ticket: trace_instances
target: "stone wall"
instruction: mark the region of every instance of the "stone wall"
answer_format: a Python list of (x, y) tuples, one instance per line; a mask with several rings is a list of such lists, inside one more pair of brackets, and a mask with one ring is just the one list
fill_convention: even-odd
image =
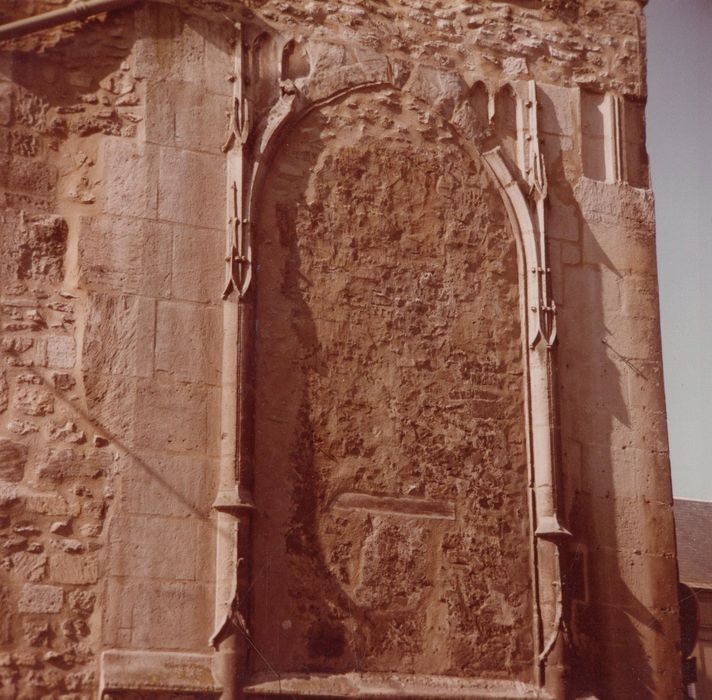
[[(252, 2), (185, 0), (178, 8), (152, 2), (16, 40), (0, 52), (0, 266), (3, 363), (0, 376), (0, 484), (2, 536), (0, 666), (3, 698), (92, 698), (100, 685), (121, 696), (153, 697), (168, 689), (215, 695), (211, 666), (218, 517), (211, 508), (225, 464), (225, 400), (230, 398), (224, 363), (222, 305), (238, 304), (234, 291), (223, 303), (226, 210), (234, 219), (232, 181), (254, 208), (254, 282), (245, 303), (254, 303), (255, 398), (253, 443), (254, 514), (251, 544), (236, 553), (249, 584), (230, 616), (247, 658), (238, 681), (253, 694), (316, 692), (298, 673), (325, 674), (327, 695), (377, 688), (381, 673), (397, 674), (402, 694), (416, 676), (439, 687), (457, 697), (550, 685), (556, 667), (569, 668), (569, 691), (608, 697), (674, 697), (678, 691), (676, 573), (659, 336), (653, 210), (644, 145), (645, 45), (641, 3), (633, 0), (520, 0), (516, 2)], [(68, 4), (63, 2), (8, 2), (0, 12), (3, 21)], [(564, 532), (542, 531), (539, 497), (551, 491)], [(551, 430), (554, 485), (542, 471), (541, 427)], [(536, 382), (536, 362), (550, 357), (546, 394)], [(536, 316), (555, 318), (556, 350), (541, 351), (551, 328)], [(543, 268), (525, 264), (544, 240)], [(239, 156), (244, 167), (238, 177), (228, 163)], [(550, 291), (557, 307), (531, 295)], [(249, 111), (250, 133), (235, 114)]]
[(2, 337), (3, 369), (1, 389), (3, 544), (2, 697), (95, 697), (101, 649), (207, 651), (212, 616), (214, 529), (209, 517), (215, 484), (219, 410), (220, 316), (224, 203), (224, 162), (220, 151), (226, 123), (229, 60), (218, 79), (214, 78), (226, 55), (225, 32), (168, 10), (147, 9), (93, 21), (74, 35), (57, 36), (40, 50), (29, 37), (31, 51), (4, 54), (2, 93)]

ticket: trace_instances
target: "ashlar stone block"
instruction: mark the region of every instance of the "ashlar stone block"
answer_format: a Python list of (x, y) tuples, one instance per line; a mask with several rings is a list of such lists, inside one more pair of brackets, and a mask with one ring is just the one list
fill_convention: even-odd
[(620, 275), (635, 273), (643, 274), (655, 268), (656, 260), (655, 253), (654, 230), (637, 226), (625, 227), (596, 223), (592, 223), (583, 229), (582, 246), (582, 259), (585, 264), (602, 265), (616, 271)]
[(46, 575), (47, 565), (48, 559), (46, 553), (41, 553), (24, 551), (14, 553), (10, 556), (11, 570), (13, 576), (16, 580), (34, 582), (42, 581)]
[(202, 84), (179, 81), (154, 82), (148, 87), (146, 101), (146, 138), (148, 142), (196, 151), (203, 151), (216, 154), (220, 153), (228, 131), (229, 101), (225, 96), (206, 93)]
[(556, 200), (552, 200), (552, 205), (549, 212), (547, 231), (547, 237), (567, 241), (577, 241), (580, 237), (581, 224), (580, 217), (573, 204), (566, 204)]
[(17, 482), (22, 480), (27, 459), (27, 449), (24, 444), (8, 439), (0, 438), (0, 479), (4, 481)]
[(51, 581), (63, 584), (84, 585), (96, 583), (99, 577), (99, 564), (96, 554), (81, 554), (58, 552), (50, 556), (49, 576)]
[(576, 121), (576, 108), (578, 100), (578, 90), (546, 83), (538, 83), (537, 88), (537, 96), (540, 108), (538, 115), (538, 125), (541, 132), (558, 135), (567, 136), (574, 136), (577, 130)]
[(223, 228), (225, 220), (225, 157), (163, 147), (160, 151), (160, 172), (158, 214), (162, 220), (217, 229)]
[(155, 218), (158, 207), (158, 149), (150, 144), (140, 144), (118, 137), (105, 139), (102, 143), (102, 152), (101, 159), (105, 178), (103, 210), (108, 214), (151, 219)]
[(636, 467), (636, 494), (645, 494), (644, 499), (672, 505), (671, 494), (670, 461), (668, 450), (656, 450), (651, 447), (646, 449), (638, 449), (634, 451)]
[(111, 461), (111, 457), (107, 452), (96, 451), (86, 454), (81, 451), (69, 448), (54, 449), (50, 448), (37, 468), (37, 475), (40, 481), (55, 483), (62, 483), (74, 479), (96, 479), (105, 475)]
[(119, 645), (138, 649), (155, 648), (182, 650), (205, 650), (207, 643), (205, 632), (212, 625), (212, 600), (213, 590), (210, 585), (183, 581), (137, 580), (111, 577), (108, 582), (102, 634), (106, 645)]
[(137, 43), (134, 53), (135, 67), (135, 76), (153, 81), (168, 80), (182, 80), (199, 83), (205, 80), (205, 67), (204, 58), (206, 41), (200, 30), (204, 28), (204, 24), (175, 11), (171, 7), (156, 4), (149, 5), (138, 15), (137, 20), (141, 38)]
[(97, 371), (106, 374), (115, 374), (129, 376), (146, 376), (152, 372), (152, 353), (155, 318), (155, 302), (151, 299), (134, 296), (123, 296), (103, 294), (90, 294), (89, 299), (89, 306), (84, 337), (83, 366), (86, 371)]
[(21, 595), (18, 604), (18, 611), (25, 613), (41, 613), (50, 614), (59, 613), (62, 609), (64, 597), (64, 592), (62, 588), (57, 586), (34, 584), (25, 584), (22, 589)]
[[(605, 343), (613, 360), (630, 368), (627, 363), (636, 360), (654, 360), (660, 357), (661, 348), (660, 329), (658, 317), (638, 318), (631, 318), (621, 315), (617, 315), (606, 319), (606, 325), (608, 332)], [(634, 361), (633, 367), (637, 366)]]
[(129, 576), (136, 578), (160, 578), (174, 580), (196, 580), (197, 547), (196, 524), (192, 519), (179, 519), (154, 516), (122, 516), (112, 519), (109, 529), (109, 571), (110, 575)]
[(105, 216), (93, 218), (82, 218), (79, 245), (79, 266), (81, 283), (90, 289), (110, 291), (114, 293), (137, 294), (154, 297), (165, 297), (170, 294), (171, 274), (171, 256), (172, 238), (170, 226), (150, 221), (117, 216)]
[(46, 338), (46, 349), (47, 367), (58, 369), (70, 369), (74, 367), (76, 362), (76, 344), (73, 336), (69, 335), (51, 335)]
[(212, 670), (213, 662), (213, 654), (192, 654), (143, 650), (137, 651), (112, 650), (103, 652), (101, 662), (102, 687), (107, 695), (121, 695), (126, 689), (149, 688), (162, 696), (168, 694), (185, 695), (185, 688), (193, 688), (212, 695), (218, 692)]
[(63, 496), (56, 494), (33, 494), (28, 494), (25, 500), (26, 506), (29, 512), (43, 515), (58, 516), (76, 516), (79, 512), (79, 505), (75, 502), (71, 503)]
[(622, 183), (614, 184), (602, 182), (586, 177), (581, 177), (577, 182), (574, 188), (574, 194), (581, 208), (582, 214), (588, 222), (607, 224), (613, 226), (624, 224), (628, 227), (638, 227), (648, 231), (654, 230), (654, 205), (652, 193), (648, 190), (634, 188)]
[(224, 285), (224, 258), (225, 238), (223, 230), (217, 230), (182, 227), (174, 227), (171, 285), (172, 295), (175, 299), (216, 303), (220, 300)]
[(171, 452), (205, 452), (207, 441), (208, 396), (205, 387), (199, 384), (188, 384), (167, 380), (153, 381), (139, 380), (136, 393), (134, 436), (134, 442), (138, 447)]
[(622, 309), (626, 316), (639, 318), (655, 316), (659, 314), (658, 284), (656, 276), (651, 274), (626, 274), (620, 281)]
[(632, 407), (641, 408), (661, 412), (665, 409), (664, 401), (663, 378), (662, 367), (659, 361), (644, 362), (639, 361), (632, 366), (628, 366), (624, 374), (626, 378), (627, 390), (627, 404)]
[(198, 515), (202, 517), (209, 515), (211, 503), (214, 498), (214, 478), (217, 473), (217, 461), (175, 454), (165, 455), (158, 452), (143, 452), (139, 454), (134, 453), (123, 474), (122, 503), (127, 513), (184, 517)]
[(231, 72), (233, 68), (232, 36), (230, 30), (224, 22), (209, 24), (210, 40), (205, 42), (204, 55), (205, 74), (202, 83), (208, 92), (230, 98), (233, 85), (230, 79)]
[(155, 369), (169, 372), (176, 378), (183, 381), (199, 381), (215, 384), (219, 381), (221, 344), (220, 339), (220, 318), (217, 310), (203, 305), (181, 302), (158, 302), (157, 314), (155, 354)]
[(570, 330), (574, 342), (579, 327), (590, 327), (595, 324), (600, 324), (605, 314), (620, 314), (621, 303), (619, 281), (621, 276), (614, 270), (605, 267), (583, 266), (565, 266), (563, 270), (563, 296), (559, 301), (564, 305), (561, 310), (563, 331), (568, 334)]
[(84, 372), (84, 383), (89, 414), (94, 425), (104, 434), (122, 442), (132, 440), (135, 421), (134, 410), (137, 382), (135, 378), (102, 374), (95, 372)]

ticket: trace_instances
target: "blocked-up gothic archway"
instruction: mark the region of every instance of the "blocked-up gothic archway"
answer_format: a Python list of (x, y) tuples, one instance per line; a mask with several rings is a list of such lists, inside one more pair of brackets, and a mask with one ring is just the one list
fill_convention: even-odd
[[(102, 697), (409, 697), (673, 697), (678, 690), (675, 552), (667, 466), (654, 252), (653, 205), (643, 166), (644, 2), (592, 0), (591, 12), (562, 12), (551, 3), (449, 3), (429, 14), (406, 2), (338, 4), (333, 13), (322, 3), (96, 0), (77, 10), (66, 0), (32, 3), (59, 12), (0, 29), (3, 37), (120, 5), (137, 7), (4, 46), (0, 85), (4, 251), (8, 253), (3, 290), (2, 442), (12, 459), (2, 478), (3, 527), (13, 541), (3, 563), (5, 695), (98, 694)], [(488, 363), (487, 342), (504, 350), (500, 364)], [(18, 17), (32, 10), (12, 1), (4, 15)], [(575, 530), (572, 539), (557, 515), (566, 509)]]
[[(267, 683), (298, 672), (405, 672), (410, 677), (464, 677), (477, 684), (496, 678), (542, 683), (541, 669), (558, 637), (560, 608), (551, 597), (559, 571), (549, 537), (561, 535), (554, 504), (549, 358), (538, 320), (545, 252), (534, 213), (497, 148), (481, 158), (474, 141), (478, 122), (466, 97), (439, 104), (426, 100), (434, 81), (468, 92), (456, 76), (415, 72), (403, 91), (409, 70), (366, 61), (289, 87), (260, 127), (260, 156), (249, 179), (244, 211), (259, 239), (258, 268), (263, 281), (257, 292), (256, 520), (252, 581), (257, 676)], [(379, 347), (373, 329), (383, 341), (413, 336), (402, 355), (410, 368), (370, 354)], [(418, 425), (427, 427), (430, 410), (433, 435), (447, 457), (418, 455)], [(489, 615), (490, 629), (481, 629), (499, 662), (473, 653), (474, 631)], [(385, 586), (377, 593), (381, 555), (395, 567), (381, 580), (404, 580), (403, 596)], [(387, 268), (410, 255), (423, 274), (400, 277)], [(352, 324), (343, 310), (352, 304), (359, 297), (363, 316)], [(478, 555), (500, 581), (476, 577)], [(370, 399), (348, 391), (349, 378), (361, 383)], [(366, 274), (356, 285), (350, 260)], [(420, 551), (426, 559), (419, 571), (410, 571)], [(267, 579), (277, 583), (277, 596), (269, 595)], [(382, 549), (388, 539), (399, 544), (390, 553)], [(399, 402), (408, 410), (387, 416)], [(418, 318), (426, 320), (424, 333), (417, 333)], [(469, 608), (471, 620), (454, 619)], [(377, 424), (390, 425), (385, 440)], [(402, 377), (419, 377), (408, 388)], [(396, 388), (397, 401), (386, 398)]]
[[(420, 108), (414, 99), (388, 89), (355, 93), (310, 113), (284, 136), (263, 189), (257, 224), (259, 271), (257, 279), (255, 503), (259, 511), (255, 523), (253, 622), (256, 645), (280, 672), (317, 671), (392, 672), (530, 680), (533, 653), (531, 579), (522, 349), (516, 245), (501, 200), (483, 163), (464, 152), (441, 118)], [(259, 656), (254, 667), (270, 673)]]

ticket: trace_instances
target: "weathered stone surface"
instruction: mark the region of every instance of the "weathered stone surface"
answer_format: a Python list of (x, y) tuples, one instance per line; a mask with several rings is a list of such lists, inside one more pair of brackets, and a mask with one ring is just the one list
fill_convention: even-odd
[(127, 440), (133, 435), (133, 426), (135, 422), (134, 411), (136, 396), (136, 380), (129, 378), (88, 372), (83, 375), (87, 402), (96, 427), (105, 434)]
[(171, 284), (171, 226), (123, 216), (83, 218), (79, 252), (80, 279), (89, 289), (113, 292), (120, 290), (128, 294), (140, 294), (156, 297), (168, 296)]
[(4, 412), (8, 408), (9, 402), (9, 387), (7, 381), (6, 374), (3, 369), (0, 373), (0, 413)]
[(0, 617), (0, 643), (4, 645), (8, 645), (12, 643), (12, 627), (14, 620), (14, 616), (11, 612), (11, 607), (9, 597), (7, 590), (4, 587), (0, 589), (0, 606), (8, 613)]
[(139, 382), (135, 409), (136, 415), (136, 424), (134, 428), (134, 441), (137, 446), (144, 448), (181, 452), (205, 452), (207, 444), (210, 395), (201, 384), (184, 384), (172, 381), (154, 382)]
[(63, 335), (51, 335), (46, 338), (46, 366), (50, 368), (63, 369), (70, 369), (74, 367), (76, 363), (76, 344), (73, 336)]
[(39, 479), (57, 483), (65, 483), (70, 480), (81, 479), (96, 479), (105, 475), (111, 458), (103, 452), (91, 452), (85, 453), (69, 448), (50, 448), (41, 462), (37, 465), (37, 475)]
[[(156, 317), (155, 358), (155, 369), (167, 372), (182, 381), (200, 381), (217, 385), (220, 375), (220, 346), (217, 340), (220, 336), (220, 318), (215, 310), (205, 306), (188, 303), (167, 301), (158, 303)], [(208, 345), (202, 341), (207, 338), (213, 338), (216, 342)]]
[(195, 524), (190, 520), (170, 521), (161, 517), (132, 516), (113, 519), (110, 525), (109, 537), (110, 553), (110, 575), (126, 576), (130, 575), (139, 578), (153, 578), (191, 580), (196, 578), (196, 559), (197, 545)]
[[(135, 51), (135, 75), (139, 78), (147, 78), (155, 83), (166, 80), (183, 81), (201, 84), (209, 77), (211, 72), (205, 64), (206, 44), (205, 35), (199, 30), (205, 28), (198, 18), (192, 18), (188, 22), (186, 17), (166, 7), (159, 5), (152, 8), (140, 18), (143, 30)], [(217, 44), (223, 37), (224, 29), (218, 23), (216, 32)], [(179, 37), (179, 41), (164, 41), (165, 31), (172, 36)], [(228, 69), (229, 63), (224, 63), (224, 56), (217, 65)], [(213, 81), (217, 81), (217, 76), (212, 76)], [(224, 74), (221, 79), (226, 82)]]
[(92, 614), (96, 601), (95, 594), (89, 591), (81, 590), (76, 590), (69, 593), (68, 598), (68, 602), (70, 607), (74, 612), (86, 615)]
[(38, 426), (34, 423), (27, 421), (11, 420), (6, 427), (11, 433), (22, 436), (38, 432), (39, 430)]
[(11, 565), (11, 573), (17, 580), (35, 582), (41, 581), (45, 578), (47, 570), (47, 555), (43, 553), (21, 552), (17, 552), (9, 557)]
[(181, 690), (190, 687), (209, 693), (216, 691), (216, 684), (212, 671), (212, 659), (210, 654), (188, 654), (182, 653), (107, 651), (102, 655), (102, 686), (109, 691), (115, 690), (120, 692), (127, 688), (143, 687), (149, 685), (166, 694), (172, 691), (182, 694)]
[[(351, 671), (356, 653), (362, 670), (498, 677), (502, 670), (524, 680), (532, 641), (527, 629), (528, 548), (522, 514), (526, 512), (516, 254), (501, 205), (481, 166), (447, 142), (442, 126), (432, 119), (427, 137), (417, 127), (427, 119), (413, 102), (382, 96), (352, 96), (309, 117), (289, 139), (275, 163), (260, 216), (261, 262), (258, 316), (258, 408), (255, 495), (259, 508), (272, 515), (256, 527), (255, 559), (265, 562), (277, 552), (284, 563), (271, 600), (256, 599), (256, 643), (286, 671), (304, 667)], [(343, 493), (390, 498), (363, 508), (336, 507)], [(453, 502), (458, 516), (433, 516), (432, 502)], [(374, 104), (384, 104), (375, 128), (364, 117)], [(323, 123), (330, 124), (329, 138), (314, 139)], [(501, 531), (497, 522), (521, 522), (522, 526)], [(416, 504), (400, 504), (411, 495)]]
[(23, 587), (21, 596), (18, 602), (18, 608), (20, 612), (33, 613), (58, 613), (62, 608), (64, 598), (63, 589), (56, 586), (27, 584)]
[(82, 444), (86, 442), (86, 437), (84, 431), (80, 430), (75, 423), (68, 421), (62, 426), (50, 426), (48, 436), (51, 441), (58, 441), (76, 444)]
[(208, 517), (214, 495), (217, 470), (215, 461), (177, 454), (165, 455), (160, 452), (144, 452), (133, 455), (134, 462), (124, 480), (122, 496), (127, 513), (186, 517), (198, 515), (202, 517)]
[(14, 91), (12, 84), (8, 82), (2, 82), (0, 85), (0, 124), (6, 126), (10, 124), (12, 119), (13, 113)]
[(224, 286), (223, 274), (224, 256), (224, 233), (210, 230), (178, 226), (174, 228), (171, 283), (172, 297), (178, 299), (205, 303), (214, 302), (221, 297)]
[(224, 141), (229, 119), (229, 101), (225, 96), (206, 93), (203, 83), (168, 81), (152, 83), (147, 92), (147, 105), (146, 138), (148, 142), (196, 151), (219, 153)]
[(51, 376), (53, 385), (57, 390), (64, 392), (71, 390), (76, 385), (76, 381), (71, 374), (64, 372), (53, 372)]
[(158, 206), (158, 165), (155, 155), (155, 149), (150, 146), (140, 147), (135, 144), (119, 138), (104, 140), (102, 154), (104, 170), (107, 175), (106, 186), (104, 194), (104, 212), (111, 215), (141, 217), (149, 219), (155, 218)]
[(623, 222), (627, 228), (638, 228), (641, 233), (651, 235), (654, 230), (654, 211), (652, 193), (648, 190), (643, 190), (623, 185), (615, 185), (586, 178), (581, 178), (576, 184), (574, 191), (577, 200), (581, 206), (583, 215), (587, 221), (602, 224), (619, 224)]
[(54, 412), (54, 398), (50, 392), (43, 388), (34, 386), (19, 386), (14, 393), (13, 404), (14, 409), (22, 415), (40, 417)]
[(26, 497), (26, 503), (27, 507), (30, 512), (45, 515), (59, 516), (66, 515), (76, 515), (78, 512), (78, 505), (70, 504), (66, 498), (60, 495), (52, 494), (31, 494)]
[(0, 438), (0, 479), (7, 481), (21, 481), (24, 474), (24, 470), (27, 459), (27, 449), (24, 444), (5, 439)]
[(99, 565), (96, 556), (87, 554), (81, 555), (62, 552), (50, 555), (49, 572), (49, 580), (56, 583), (63, 584), (83, 585), (96, 583), (99, 576)]
[[(651, 697), (673, 697), (677, 691), (674, 568), (653, 245), (653, 209), (644, 150), (644, 42), (641, 3), (624, 0), (493, 2), (290, 3), (260, 0), (247, 12), (230, 0), (181, 0), (173, 6), (149, 2), (10, 42), (0, 73), (0, 320), (2, 331), (0, 474), (0, 607), (0, 695), (81, 700), (96, 696), (103, 648), (168, 663), (183, 652), (208, 658), (215, 611), (246, 624), (269, 665), (251, 652), (248, 672), (270, 677), (253, 692), (337, 694), (380, 691), (387, 670), (390, 694), (543, 694), (530, 685), (556, 654), (546, 655), (563, 610), (571, 696), (638, 697), (643, 682)], [(573, 533), (558, 580), (555, 545), (534, 535), (541, 503), (529, 503), (530, 484), (550, 482), (540, 436), (558, 422), (541, 407), (559, 395), (562, 450), (561, 513)], [(252, 285), (241, 300), (226, 290), (226, 228), (236, 256), (252, 241)], [(548, 311), (536, 294), (548, 274), (556, 308), (558, 365), (541, 367)], [(233, 516), (210, 506), (231, 510), (237, 468), (243, 497), (257, 504), (246, 539), (244, 503), (236, 542), (231, 541)], [(1, 21), (69, 5), (68, 0), (6, 0)], [(547, 178), (543, 242), (530, 232), (542, 176)], [(232, 606), (236, 569), (241, 610)], [(530, 257), (533, 247), (547, 250), (547, 260)], [(134, 686), (130, 700), (155, 692)]]
[(155, 323), (153, 302), (136, 296), (123, 296), (99, 294), (92, 294), (89, 299), (89, 312), (87, 316), (82, 357), (84, 369), (111, 375), (138, 376), (146, 373), (151, 366), (151, 352), (144, 349), (153, 347), (153, 336)]
[(49, 624), (45, 622), (38, 622), (30, 620), (23, 620), (23, 635), (27, 644), (30, 646), (44, 646), (48, 645), (51, 633), (51, 628)]
[(66, 220), (58, 216), (33, 216), (20, 212), (19, 216), (13, 217), (10, 222), (3, 225), (3, 235), (0, 240), (2, 247), (2, 268), (8, 279), (41, 281), (47, 283), (61, 282), (63, 274), (63, 267), (68, 231)]
[(224, 197), (215, 198), (217, 193), (224, 192), (225, 184), (225, 166), (224, 159), (215, 155), (163, 147), (160, 150), (160, 178), (158, 194), (158, 215), (160, 219), (177, 223), (220, 229), (224, 223)]
[(568, 241), (578, 241), (580, 237), (581, 222), (575, 207), (558, 202), (558, 206), (553, 208), (548, 221), (548, 236), (552, 239), (558, 239)]
[[(54, 165), (37, 160), (18, 156), (10, 157), (0, 153), (0, 187), (16, 193), (29, 193), (42, 196), (49, 196), (53, 193), (57, 180), (57, 170)], [(51, 221), (44, 221), (49, 225), (45, 232), (29, 229), (33, 233), (39, 233), (42, 238), (44, 233), (52, 231), (53, 225)], [(19, 198), (15, 202), (19, 203), (23, 200)], [(24, 273), (27, 268), (21, 269)]]
[(542, 132), (564, 136), (574, 136), (577, 128), (576, 121), (576, 109), (578, 101), (578, 90), (566, 88), (559, 86), (545, 83), (537, 84), (537, 92), (540, 105), (539, 120), (539, 127)]
[[(169, 581), (122, 578), (109, 578), (106, 605), (104, 609), (103, 640), (107, 647), (120, 646), (141, 649), (161, 646), (168, 649), (186, 650), (195, 649), (195, 640), (204, 627), (204, 620), (212, 614), (211, 589), (209, 585), (176, 580)], [(121, 605), (121, 601), (129, 600), (136, 601), (131, 607)], [(182, 611), (180, 616), (172, 614), (178, 609)], [(118, 611), (118, 615), (110, 614), (111, 609)]]

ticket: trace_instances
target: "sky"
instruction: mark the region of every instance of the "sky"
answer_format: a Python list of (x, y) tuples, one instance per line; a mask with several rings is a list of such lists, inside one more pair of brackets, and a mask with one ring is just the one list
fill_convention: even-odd
[(665, 384), (674, 496), (712, 501), (712, 300), (712, 0), (650, 0), (646, 10), (648, 38), (648, 76), (647, 143), (651, 166), (652, 184), (656, 202), (657, 244)]

